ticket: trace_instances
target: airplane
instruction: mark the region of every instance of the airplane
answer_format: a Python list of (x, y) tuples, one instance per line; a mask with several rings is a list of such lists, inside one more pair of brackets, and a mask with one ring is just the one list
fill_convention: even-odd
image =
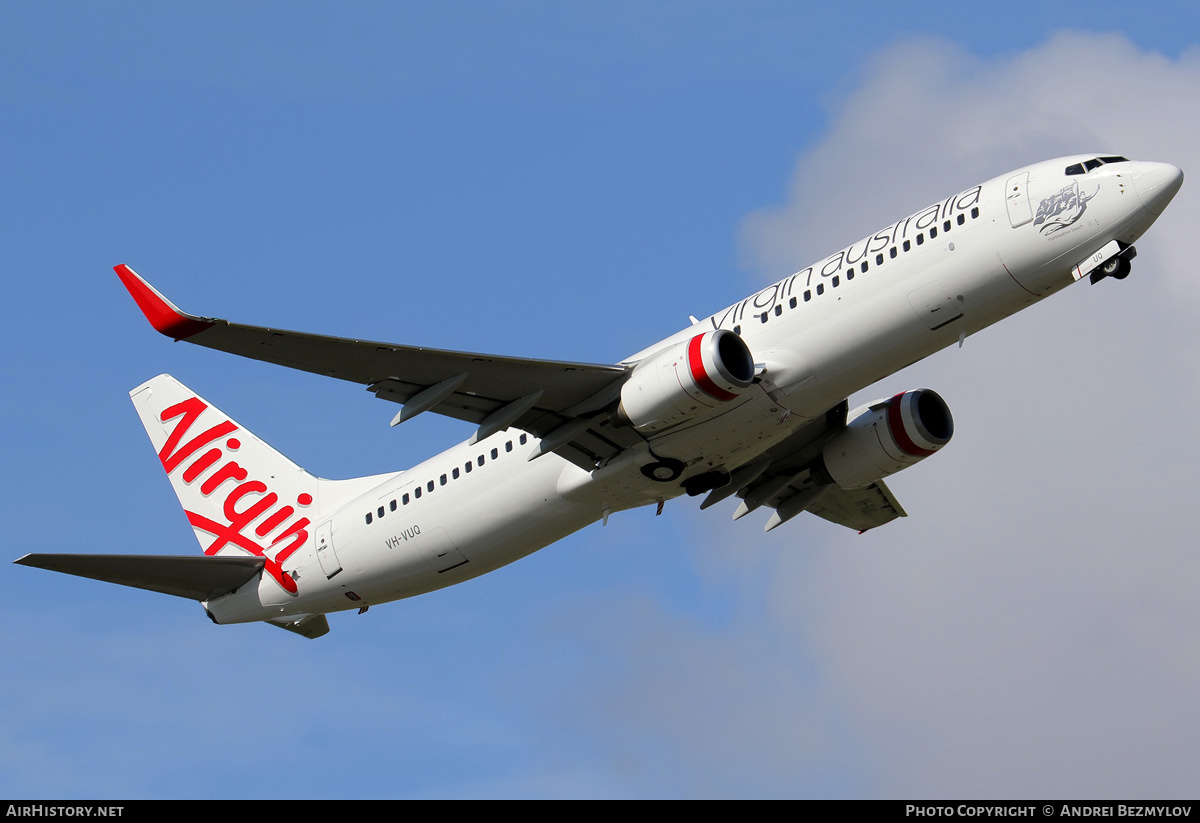
[(1139, 239), (1163, 212), (1183, 183), (1179, 167), (1088, 153), (1039, 162), (950, 195), (795, 273), (613, 365), (523, 359), (346, 339), (237, 324), (183, 312), (125, 264), (114, 271), (155, 330), (177, 340), (361, 384), (379, 398), (400, 404), (393, 427), (429, 410), (477, 425), (471, 438), (408, 470), (346, 480), (327, 480), (308, 473), (171, 376), (162, 374), (133, 389), (130, 397), (202, 548), (200, 556), (28, 554), (14, 562), (194, 599), (217, 625), (262, 621), (313, 639), (329, 632), (327, 614), (406, 598), (459, 583), (502, 567), (619, 511), (705, 494), (700, 509), (737, 495), (736, 520), (761, 508), (773, 510), (764, 526), (768, 532), (804, 512), (862, 532), (907, 515), (883, 480), (941, 450), (953, 437), (953, 417), (945, 401), (932, 389), (912, 389), (850, 409), (850, 395), (1080, 280), (1125, 279)]

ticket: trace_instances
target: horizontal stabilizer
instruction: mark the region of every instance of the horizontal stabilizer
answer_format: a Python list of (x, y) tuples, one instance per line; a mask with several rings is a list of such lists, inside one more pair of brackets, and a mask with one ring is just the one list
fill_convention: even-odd
[(167, 594), (199, 601), (207, 601), (231, 592), (255, 578), (264, 567), (265, 557), (205, 557), (137, 555), (47, 554), (28, 554), (13, 562), (20, 564)]
[(322, 614), (311, 614), (307, 615), (276, 619), (265, 621), (268, 623), (300, 635), (309, 639), (315, 639), (329, 633), (330, 629), (326, 616)]

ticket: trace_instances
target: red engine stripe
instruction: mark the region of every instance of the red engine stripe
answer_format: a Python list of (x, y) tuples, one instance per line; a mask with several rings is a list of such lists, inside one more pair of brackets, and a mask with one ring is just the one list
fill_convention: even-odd
[(698, 335), (689, 342), (687, 355), (689, 368), (694, 381), (705, 393), (718, 400), (727, 401), (735, 399), (738, 395), (730, 392), (717, 385), (707, 374), (704, 368), (701, 351), (701, 342), (704, 335)]
[(913, 441), (905, 429), (900, 407), (904, 392), (893, 397), (888, 406), (887, 418), (890, 432), (898, 445), (907, 455), (921, 457), (932, 455), (935, 451), (922, 448)]

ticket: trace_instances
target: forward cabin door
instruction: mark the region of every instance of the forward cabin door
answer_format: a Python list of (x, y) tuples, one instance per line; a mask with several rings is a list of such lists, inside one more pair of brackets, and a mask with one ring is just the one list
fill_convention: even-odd
[(1030, 222), (1034, 217), (1028, 192), (1029, 172), (1023, 172), (1009, 178), (1006, 185), (1005, 201), (1011, 226), (1015, 228)]

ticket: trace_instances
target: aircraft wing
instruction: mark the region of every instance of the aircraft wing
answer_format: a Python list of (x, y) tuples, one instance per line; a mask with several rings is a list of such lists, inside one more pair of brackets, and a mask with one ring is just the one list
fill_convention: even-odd
[(831, 485), (817, 486), (807, 468), (820, 454), (826, 442), (845, 425), (849, 405), (844, 401), (821, 418), (814, 419), (749, 464), (739, 467), (732, 472), (730, 485), (716, 490), (704, 503), (703, 508), (735, 493), (743, 501), (734, 515), (735, 520), (761, 506), (776, 509), (765, 528), (770, 531), (804, 510), (831, 522), (863, 532), (907, 515), (888, 487), (880, 480), (862, 489), (847, 490)]
[(588, 469), (641, 439), (629, 429), (614, 427), (601, 412), (615, 401), (628, 370), (617, 366), (528, 359), (432, 349), (243, 325), (184, 313), (125, 264), (114, 269), (153, 327), (168, 337), (250, 358), (361, 384), (380, 398), (405, 405), (392, 424), (427, 410), (480, 425), (478, 439), (513, 425), (544, 439), (558, 431), (570, 436), (555, 451)]

